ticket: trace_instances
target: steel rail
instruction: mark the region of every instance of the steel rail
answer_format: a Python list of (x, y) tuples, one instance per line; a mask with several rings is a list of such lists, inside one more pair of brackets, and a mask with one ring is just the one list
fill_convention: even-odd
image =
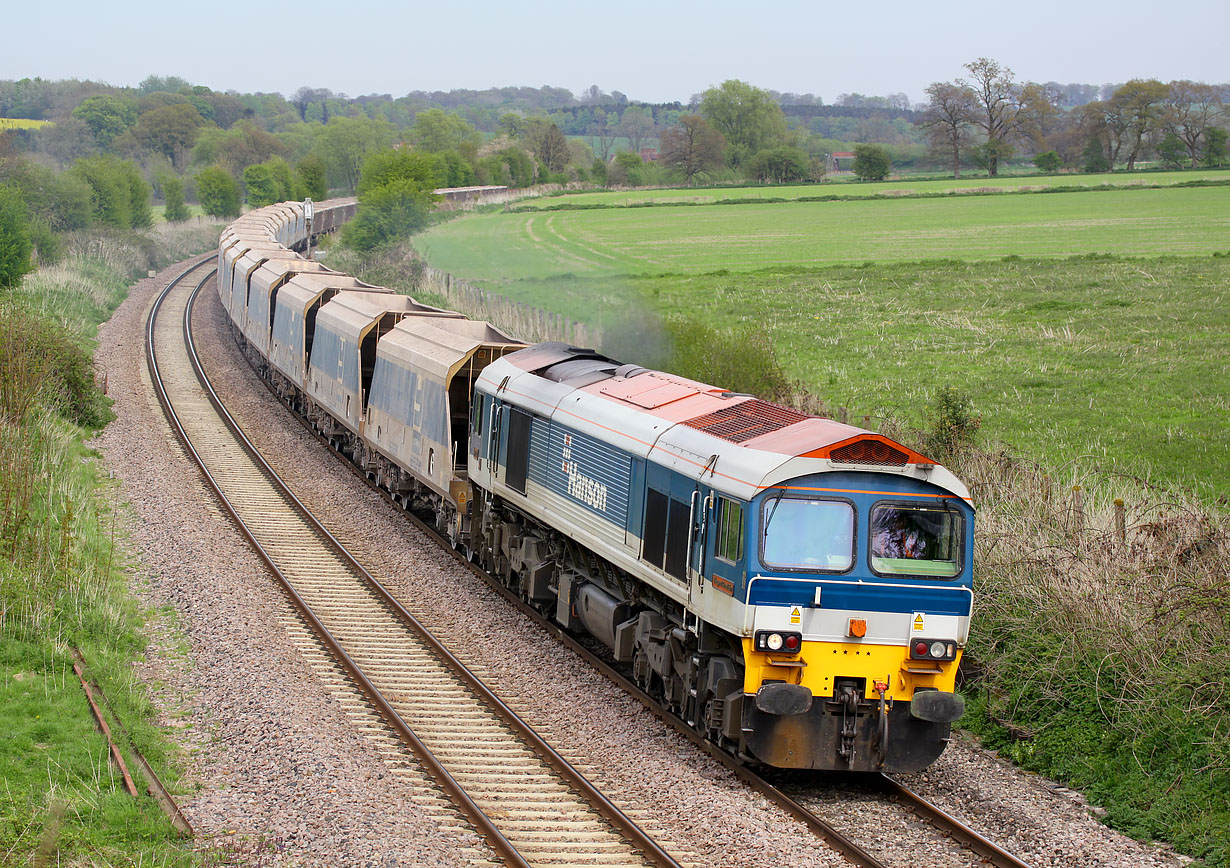
[[(270, 482), (301, 517), (396, 615), (437, 655), (439, 659), (597, 811), (618, 832), (649, 861), (664, 868), (680, 868), (676, 861), (523, 721), (398, 602), (311, 513), (270, 466), (225, 407), (208, 380), (191, 337), (191, 319), (196, 297), (208, 276), (195, 289), (185, 311), (182, 330), (195, 373), (214, 408)], [(432, 773), (461, 810), (508, 864), (520, 866), (529, 864), (382, 695), (299, 594), (243, 521), (206, 469), (164, 392), (158, 394), (169, 419), (225, 508), (259, 556), (271, 570), (305, 620), (390, 725)], [(157, 311), (151, 313), (148, 329), (152, 374), (157, 370), (153, 355), (153, 325)]]
[(881, 776), (885, 788), (890, 795), (900, 800), (906, 807), (953, 837), (957, 841), (998, 868), (1030, 868), (1027, 864), (1011, 853), (983, 836), (956, 818), (917, 794), (887, 773)]
[[(408, 520), (434, 540), (457, 561), (558, 641), (571, 650), (640, 702), (653, 714), (790, 815), (806, 825), (851, 863), (866, 868), (886, 868), (881, 861), (842, 832), (732, 755), (701, 736), (672, 712), (662, 706), (621, 671), (524, 601), (503, 584), (472, 562), (439, 534), (435, 527), (407, 510), (379, 486), (296, 413), (296, 417), (315, 438), (338, 457), (347, 468), (387, 501), (405, 514)], [(883, 775), (882, 789), (902, 802), (905, 807), (996, 868), (1031, 868), (1028, 864), (888, 776)]]

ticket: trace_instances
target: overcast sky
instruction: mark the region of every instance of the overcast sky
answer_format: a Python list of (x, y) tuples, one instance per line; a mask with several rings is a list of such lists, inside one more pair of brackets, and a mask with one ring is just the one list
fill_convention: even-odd
[(301, 86), (323, 87), (349, 95), (520, 85), (565, 87), (577, 93), (592, 84), (649, 102), (687, 101), (691, 95), (732, 77), (782, 92), (814, 93), (831, 103), (842, 92), (882, 95), (900, 91), (919, 101), (928, 83), (962, 75), (962, 64), (983, 55), (1011, 68), (1020, 80), (1117, 84), (1130, 78), (1189, 79), (1218, 83), (1230, 81), (1230, 1), (1192, 0), (1172, 6), (1152, 0), (1095, 3), (1088, 0), (1028, 0), (1016, 3), (836, 2), (685, 0), (552, 3), (533, 0), (379, 3), (363, 0), (194, 4), (147, 0), (8, 0), (0, 18), (5, 23), (0, 78), (91, 79), (119, 86), (135, 85), (149, 74), (176, 75), (217, 90), (291, 93)]

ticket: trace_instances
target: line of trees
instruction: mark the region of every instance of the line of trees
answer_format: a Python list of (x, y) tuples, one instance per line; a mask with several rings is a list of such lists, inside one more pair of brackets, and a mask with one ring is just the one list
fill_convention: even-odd
[(933, 152), (949, 166), (956, 178), (969, 160), (996, 177), (1003, 162), (1013, 156), (1019, 146), (1034, 155), (1037, 166), (1053, 171), (1066, 166), (1092, 171), (1109, 171), (1122, 162), (1130, 172), (1146, 155), (1156, 155), (1169, 166), (1222, 165), (1226, 160), (1226, 124), (1230, 122), (1226, 87), (1185, 80), (1134, 79), (1114, 88), (1105, 98), (1090, 100), (1070, 111), (1061, 107), (1062, 95), (1044, 84), (1017, 81), (1012, 70), (992, 59), (982, 57), (964, 65), (969, 76), (927, 86), (928, 105), (918, 125), (925, 130)]

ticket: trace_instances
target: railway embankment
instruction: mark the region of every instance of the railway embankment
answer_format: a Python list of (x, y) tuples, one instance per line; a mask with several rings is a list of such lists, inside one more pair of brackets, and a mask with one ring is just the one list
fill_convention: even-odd
[(96, 726), (81, 680), (73, 673), (73, 647), (81, 649), (87, 678), (104, 689), (99, 708), (133, 769), (138, 748), (166, 778), (174, 780), (180, 759), (175, 748), (154, 725), (146, 687), (133, 679), (133, 666), (142, 655), (144, 613), (130, 591), (124, 570), (128, 560), (119, 523), (123, 511), (115, 486), (85, 440), (113, 418), (106, 392), (106, 371), (90, 363), (97, 330), (126, 296), (136, 278), (195, 249), (204, 252), (216, 237), (217, 227), (196, 227), (150, 237), (92, 234), (69, 239), (64, 260), (27, 276), (23, 284), (0, 295), (0, 729), (6, 735), (0, 755), (0, 851), (17, 864), (47, 864), (80, 860), (85, 853), (108, 864), (135, 863), (177, 864), (187, 859), (176, 830), (151, 797), (132, 797), (107, 762), (108, 745)]

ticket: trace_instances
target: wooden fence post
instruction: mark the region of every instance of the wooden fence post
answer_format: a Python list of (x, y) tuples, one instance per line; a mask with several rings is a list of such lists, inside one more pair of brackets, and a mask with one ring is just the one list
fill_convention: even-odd
[(1125, 505), (1123, 499), (1117, 498), (1114, 500), (1115, 530), (1117, 540), (1120, 546), (1125, 545), (1126, 537), (1126, 526)]

